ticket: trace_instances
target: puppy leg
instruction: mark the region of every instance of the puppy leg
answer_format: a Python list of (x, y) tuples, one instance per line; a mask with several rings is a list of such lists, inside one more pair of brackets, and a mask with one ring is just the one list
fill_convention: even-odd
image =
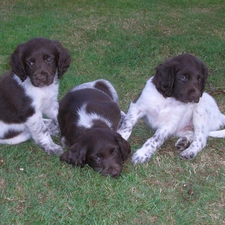
[(193, 140), (193, 131), (188, 131), (184, 132), (180, 132), (176, 135), (182, 137), (178, 139), (175, 145), (176, 148), (180, 151), (182, 151), (188, 148), (192, 142)]
[(179, 138), (176, 143), (175, 146), (179, 151), (183, 151), (184, 150), (189, 146), (191, 142), (189, 141), (188, 137), (184, 136), (186, 137)]
[(193, 112), (193, 122), (194, 134), (193, 141), (189, 147), (180, 154), (180, 157), (184, 159), (191, 159), (195, 157), (206, 145), (208, 136), (211, 133), (208, 131), (213, 131), (218, 130), (223, 124), (224, 126), (225, 118), (223, 114), (222, 115), (215, 101), (212, 97), (205, 93), (197, 105), (197, 106)]
[(50, 134), (42, 118), (42, 115), (40, 114), (33, 114), (35, 115), (31, 117), (27, 120), (26, 125), (31, 133), (31, 135), (34, 140), (37, 144), (38, 145), (44, 149), (47, 154), (55, 154), (59, 155), (63, 153), (63, 151), (61, 147), (59, 145), (55, 144), (51, 138)]
[(210, 118), (212, 114), (211, 112), (210, 114), (210, 108), (208, 112), (204, 107), (197, 107), (193, 114), (193, 120), (194, 130), (193, 141), (188, 148), (180, 153), (180, 157), (183, 159), (191, 159), (193, 158), (206, 146), (208, 134), (209, 133), (210, 125), (211, 124), (213, 120)]
[(123, 121), (126, 116), (126, 112), (125, 114), (121, 109), (121, 123)]
[(124, 119), (126, 115), (122, 110), (121, 112), (121, 118), (119, 123), (118, 128), (120, 128)]
[(183, 159), (191, 159), (195, 157), (206, 145), (207, 141), (207, 136), (208, 132), (206, 130), (198, 129), (196, 128), (194, 139), (193, 141), (188, 148), (180, 153), (180, 157)]
[(50, 104), (48, 108), (43, 110), (43, 113), (49, 118), (47, 119), (43, 119), (45, 124), (46, 125), (48, 129), (50, 134), (55, 136), (59, 134), (60, 132), (60, 131), (57, 118), (59, 105), (57, 100), (53, 100), (51, 106)]
[(55, 123), (57, 122), (51, 119), (49, 119), (43, 118), (43, 120), (50, 134), (51, 135), (55, 136), (59, 134), (60, 132), (59, 126), (58, 123)]
[(140, 163), (144, 163), (148, 161), (156, 151), (165, 141), (173, 132), (168, 130), (168, 128), (160, 128), (162, 129), (158, 129), (152, 137), (146, 141), (142, 148), (138, 149), (134, 154), (132, 157), (132, 162), (135, 164)]
[(126, 115), (121, 122), (119, 129), (117, 132), (126, 140), (130, 137), (133, 127), (137, 122), (139, 119), (143, 117), (144, 113), (144, 112), (137, 108), (135, 103), (131, 103), (128, 111)]
[(52, 98), (52, 101), (50, 105), (48, 105), (48, 108), (43, 109), (43, 114), (44, 114), (50, 119), (56, 120), (57, 122), (57, 118), (59, 106), (58, 100), (57, 102), (55, 95), (53, 100)]

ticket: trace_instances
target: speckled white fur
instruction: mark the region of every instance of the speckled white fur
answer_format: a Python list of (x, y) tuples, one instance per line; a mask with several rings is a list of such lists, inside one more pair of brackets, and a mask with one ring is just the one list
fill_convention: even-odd
[[(56, 73), (53, 84), (45, 87), (36, 87), (32, 85), (29, 76), (23, 83), (18, 76), (14, 75), (14, 78), (17, 82), (24, 90), (25, 94), (31, 98), (32, 102), (32, 106), (35, 112), (31, 117), (27, 118), (27, 122), (20, 124), (7, 124), (0, 120), (0, 126), (1, 128), (0, 133), (0, 137), (4, 135), (7, 131), (12, 130), (17, 131), (22, 133), (12, 138), (6, 139), (0, 139), (0, 144), (17, 144), (26, 141), (32, 137), (37, 144), (44, 148), (45, 151), (49, 154), (55, 153), (56, 154), (61, 154), (63, 151), (61, 147), (53, 142), (51, 138), (50, 134), (56, 134), (58, 131), (57, 121), (58, 107), (58, 103), (57, 99), (58, 93), (58, 77)], [(47, 116), (50, 119), (42, 119), (43, 115)]]
[[(143, 118), (150, 127), (156, 130), (155, 134), (145, 142), (143, 146), (134, 153), (132, 160), (135, 163), (143, 163), (149, 160), (159, 147), (171, 136), (177, 136), (179, 138), (175, 145), (178, 149), (182, 151), (180, 154), (181, 158), (190, 159), (196, 156), (206, 145), (208, 136), (213, 136), (217, 137), (225, 135), (225, 131), (217, 131), (221, 126), (225, 125), (225, 116), (220, 111), (214, 99), (207, 93), (204, 92), (198, 103), (185, 103), (178, 101), (174, 98), (170, 97), (165, 98), (159, 93), (152, 82), (153, 77), (147, 81), (146, 85), (137, 101), (131, 103), (127, 114), (121, 124), (119, 131), (123, 138), (127, 140), (131, 134), (133, 127), (139, 119)], [(210, 132), (215, 130), (217, 132)]]

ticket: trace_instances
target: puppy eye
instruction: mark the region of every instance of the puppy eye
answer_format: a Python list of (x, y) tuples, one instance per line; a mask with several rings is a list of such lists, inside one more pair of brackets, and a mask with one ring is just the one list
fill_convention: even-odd
[(53, 62), (53, 58), (52, 58), (48, 56), (47, 56), (44, 58), (47, 63), (52, 63)]
[(118, 154), (119, 150), (116, 148), (112, 150), (112, 154), (114, 155)]
[(26, 64), (31, 67), (32, 66), (34, 65), (34, 60), (28, 60), (27, 59)]
[(102, 157), (100, 156), (95, 156), (93, 157), (96, 162), (100, 163), (102, 161)]
[(189, 79), (189, 78), (188, 74), (185, 74), (181, 75), (180, 79), (183, 81), (187, 82)]

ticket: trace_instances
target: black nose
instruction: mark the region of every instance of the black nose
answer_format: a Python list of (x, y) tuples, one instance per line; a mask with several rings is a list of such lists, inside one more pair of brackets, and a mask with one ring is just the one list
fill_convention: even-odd
[(122, 167), (118, 165), (114, 165), (112, 166), (111, 166), (107, 168), (102, 171), (104, 173), (102, 174), (109, 175), (115, 178), (119, 177), (122, 169)]
[(38, 77), (37, 75), (37, 80), (39, 80), (41, 82), (45, 82), (46, 80), (46, 76), (40, 75)]
[(190, 95), (190, 100), (196, 103), (198, 103), (201, 96), (201, 92), (198, 90), (193, 91)]
[(120, 173), (120, 171), (115, 171), (117, 170), (111, 172), (111, 176), (115, 178), (119, 177)]

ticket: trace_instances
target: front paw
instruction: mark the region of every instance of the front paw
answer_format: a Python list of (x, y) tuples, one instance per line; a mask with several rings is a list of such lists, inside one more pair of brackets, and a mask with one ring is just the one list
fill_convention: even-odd
[(142, 149), (144, 148), (138, 150), (133, 154), (132, 158), (132, 162), (135, 164), (140, 163), (144, 163), (149, 161), (152, 156), (152, 153), (150, 152), (146, 149)]
[(131, 133), (132, 129), (128, 130), (118, 130), (117, 133), (118, 133), (124, 138), (122, 139), (128, 140)]
[(175, 146), (179, 151), (182, 151), (188, 148), (190, 144), (190, 143), (187, 137), (181, 137), (183, 138), (179, 138), (176, 143)]
[(45, 146), (44, 148), (45, 152), (49, 155), (60, 155), (64, 152), (61, 146), (60, 146), (56, 144), (53, 144), (49, 146)]
[(180, 153), (180, 158), (183, 159), (191, 160), (192, 159), (198, 154), (196, 153), (191, 150), (188, 150), (188, 149)]

